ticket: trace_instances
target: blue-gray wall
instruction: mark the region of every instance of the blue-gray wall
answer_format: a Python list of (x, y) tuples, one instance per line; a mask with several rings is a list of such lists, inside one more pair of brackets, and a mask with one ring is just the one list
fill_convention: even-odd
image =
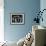
[[(5, 40), (10, 41), (17, 41), (21, 38), (25, 36), (30, 30), (31, 32), (32, 26), (32, 24), (36, 24), (33, 22), (34, 17), (36, 17), (36, 14), (35, 14), (38, 10), (39, 12), (40, 6), (40, 0), (4, 0), (4, 32), (5, 38), (4, 36)], [(12, 13), (19, 12), (17, 11), (22, 12), (25, 14), (25, 24), (23, 25), (11, 25), (10, 22), (10, 13), (14, 12)]]

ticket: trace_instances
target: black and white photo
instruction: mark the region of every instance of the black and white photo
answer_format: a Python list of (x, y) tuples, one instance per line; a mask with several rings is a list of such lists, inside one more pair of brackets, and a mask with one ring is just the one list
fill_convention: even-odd
[(24, 24), (24, 14), (11, 14), (11, 24)]

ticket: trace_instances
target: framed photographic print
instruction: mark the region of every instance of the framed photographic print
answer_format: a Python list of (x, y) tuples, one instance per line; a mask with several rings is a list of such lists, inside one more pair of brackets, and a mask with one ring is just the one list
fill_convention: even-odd
[(24, 24), (24, 14), (22, 13), (13, 13), (15, 14), (11, 14), (11, 24)]

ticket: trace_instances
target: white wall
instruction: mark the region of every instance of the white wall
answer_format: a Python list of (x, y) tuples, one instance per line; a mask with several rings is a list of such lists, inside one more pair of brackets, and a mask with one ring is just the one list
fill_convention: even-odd
[(4, 7), (3, 9), (4, 5), (4, 1), (2, 0), (0, 0), (0, 42), (4, 41)]

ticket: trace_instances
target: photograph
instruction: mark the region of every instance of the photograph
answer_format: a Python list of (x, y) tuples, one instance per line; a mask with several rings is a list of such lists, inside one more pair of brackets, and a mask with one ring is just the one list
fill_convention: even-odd
[(11, 14), (11, 24), (24, 24), (24, 14)]

